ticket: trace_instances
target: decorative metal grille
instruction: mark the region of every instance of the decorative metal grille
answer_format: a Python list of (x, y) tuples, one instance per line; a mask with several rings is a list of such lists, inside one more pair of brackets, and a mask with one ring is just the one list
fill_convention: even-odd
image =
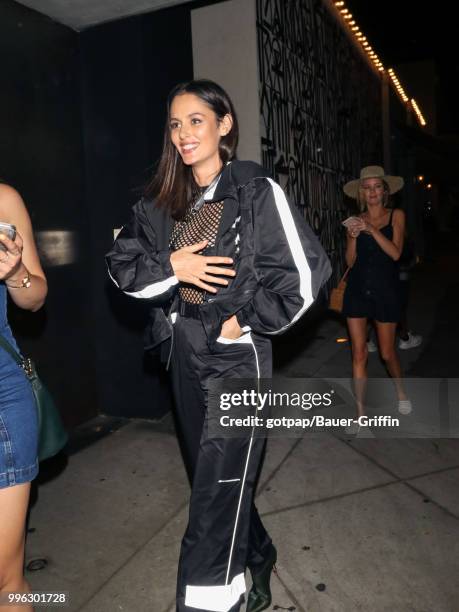
[(348, 180), (356, 176), (362, 166), (381, 163), (381, 116), (380, 83), (321, 0), (257, 0), (257, 22), (262, 149), (262, 161), (285, 190), (320, 238), (332, 262), (334, 273), (331, 282), (335, 282), (344, 265), (345, 233), (340, 223), (349, 213), (341, 186)]

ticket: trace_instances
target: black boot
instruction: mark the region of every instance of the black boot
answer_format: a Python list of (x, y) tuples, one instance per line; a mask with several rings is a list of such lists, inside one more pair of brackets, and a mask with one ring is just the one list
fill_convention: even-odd
[(271, 548), (268, 556), (261, 569), (256, 572), (258, 573), (251, 572), (253, 584), (248, 596), (246, 612), (260, 612), (270, 606), (272, 599), (270, 587), (270, 581), (271, 573), (275, 568), (275, 564), (277, 560), (277, 552), (274, 546), (271, 543)]

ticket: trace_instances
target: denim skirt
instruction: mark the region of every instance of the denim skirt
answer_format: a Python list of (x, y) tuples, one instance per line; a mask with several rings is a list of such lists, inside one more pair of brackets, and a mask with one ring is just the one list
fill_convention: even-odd
[(11, 357), (0, 348), (0, 489), (31, 481), (35, 478), (38, 472), (38, 460), (37, 456), (38, 444), (38, 423), (36, 406), (31, 387), (22, 368), (15, 363)]

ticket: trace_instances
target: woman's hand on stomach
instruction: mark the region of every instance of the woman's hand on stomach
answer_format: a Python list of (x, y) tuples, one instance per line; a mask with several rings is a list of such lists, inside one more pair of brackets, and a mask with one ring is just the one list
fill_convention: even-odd
[(191, 284), (208, 292), (216, 293), (218, 289), (206, 283), (212, 283), (225, 286), (228, 285), (228, 280), (223, 278), (219, 278), (219, 276), (225, 276), (234, 277), (236, 273), (234, 269), (219, 266), (224, 265), (232, 264), (233, 260), (229, 257), (213, 256), (205, 256), (197, 253), (203, 250), (207, 245), (208, 241), (204, 240), (196, 244), (179, 249), (171, 254), (170, 261), (175, 275), (179, 281), (189, 284)]

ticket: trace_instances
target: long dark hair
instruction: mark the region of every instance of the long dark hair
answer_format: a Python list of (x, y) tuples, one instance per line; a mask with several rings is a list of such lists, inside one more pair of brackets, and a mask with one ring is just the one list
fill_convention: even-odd
[(167, 100), (167, 116), (164, 134), (162, 154), (155, 173), (145, 192), (147, 196), (155, 199), (155, 205), (166, 210), (176, 219), (183, 218), (191, 200), (196, 194), (198, 187), (194, 179), (191, 167), (184, 164), (170, 137), (170, 111), (173, 99), (177, 96), (187, 93), (195, 95), (207, 105), (216, 115), (219, 122), (228, 114), (232, 116), (232, 127), (228, 134), (222, 136), (219, 142), (219, 154), (223, 165), (235, 157), (239, 133), (237, 117), (231, 100), (227, 93), (218, 84), (209, 80), (201, 79), (178, 84), (170, 93)]

